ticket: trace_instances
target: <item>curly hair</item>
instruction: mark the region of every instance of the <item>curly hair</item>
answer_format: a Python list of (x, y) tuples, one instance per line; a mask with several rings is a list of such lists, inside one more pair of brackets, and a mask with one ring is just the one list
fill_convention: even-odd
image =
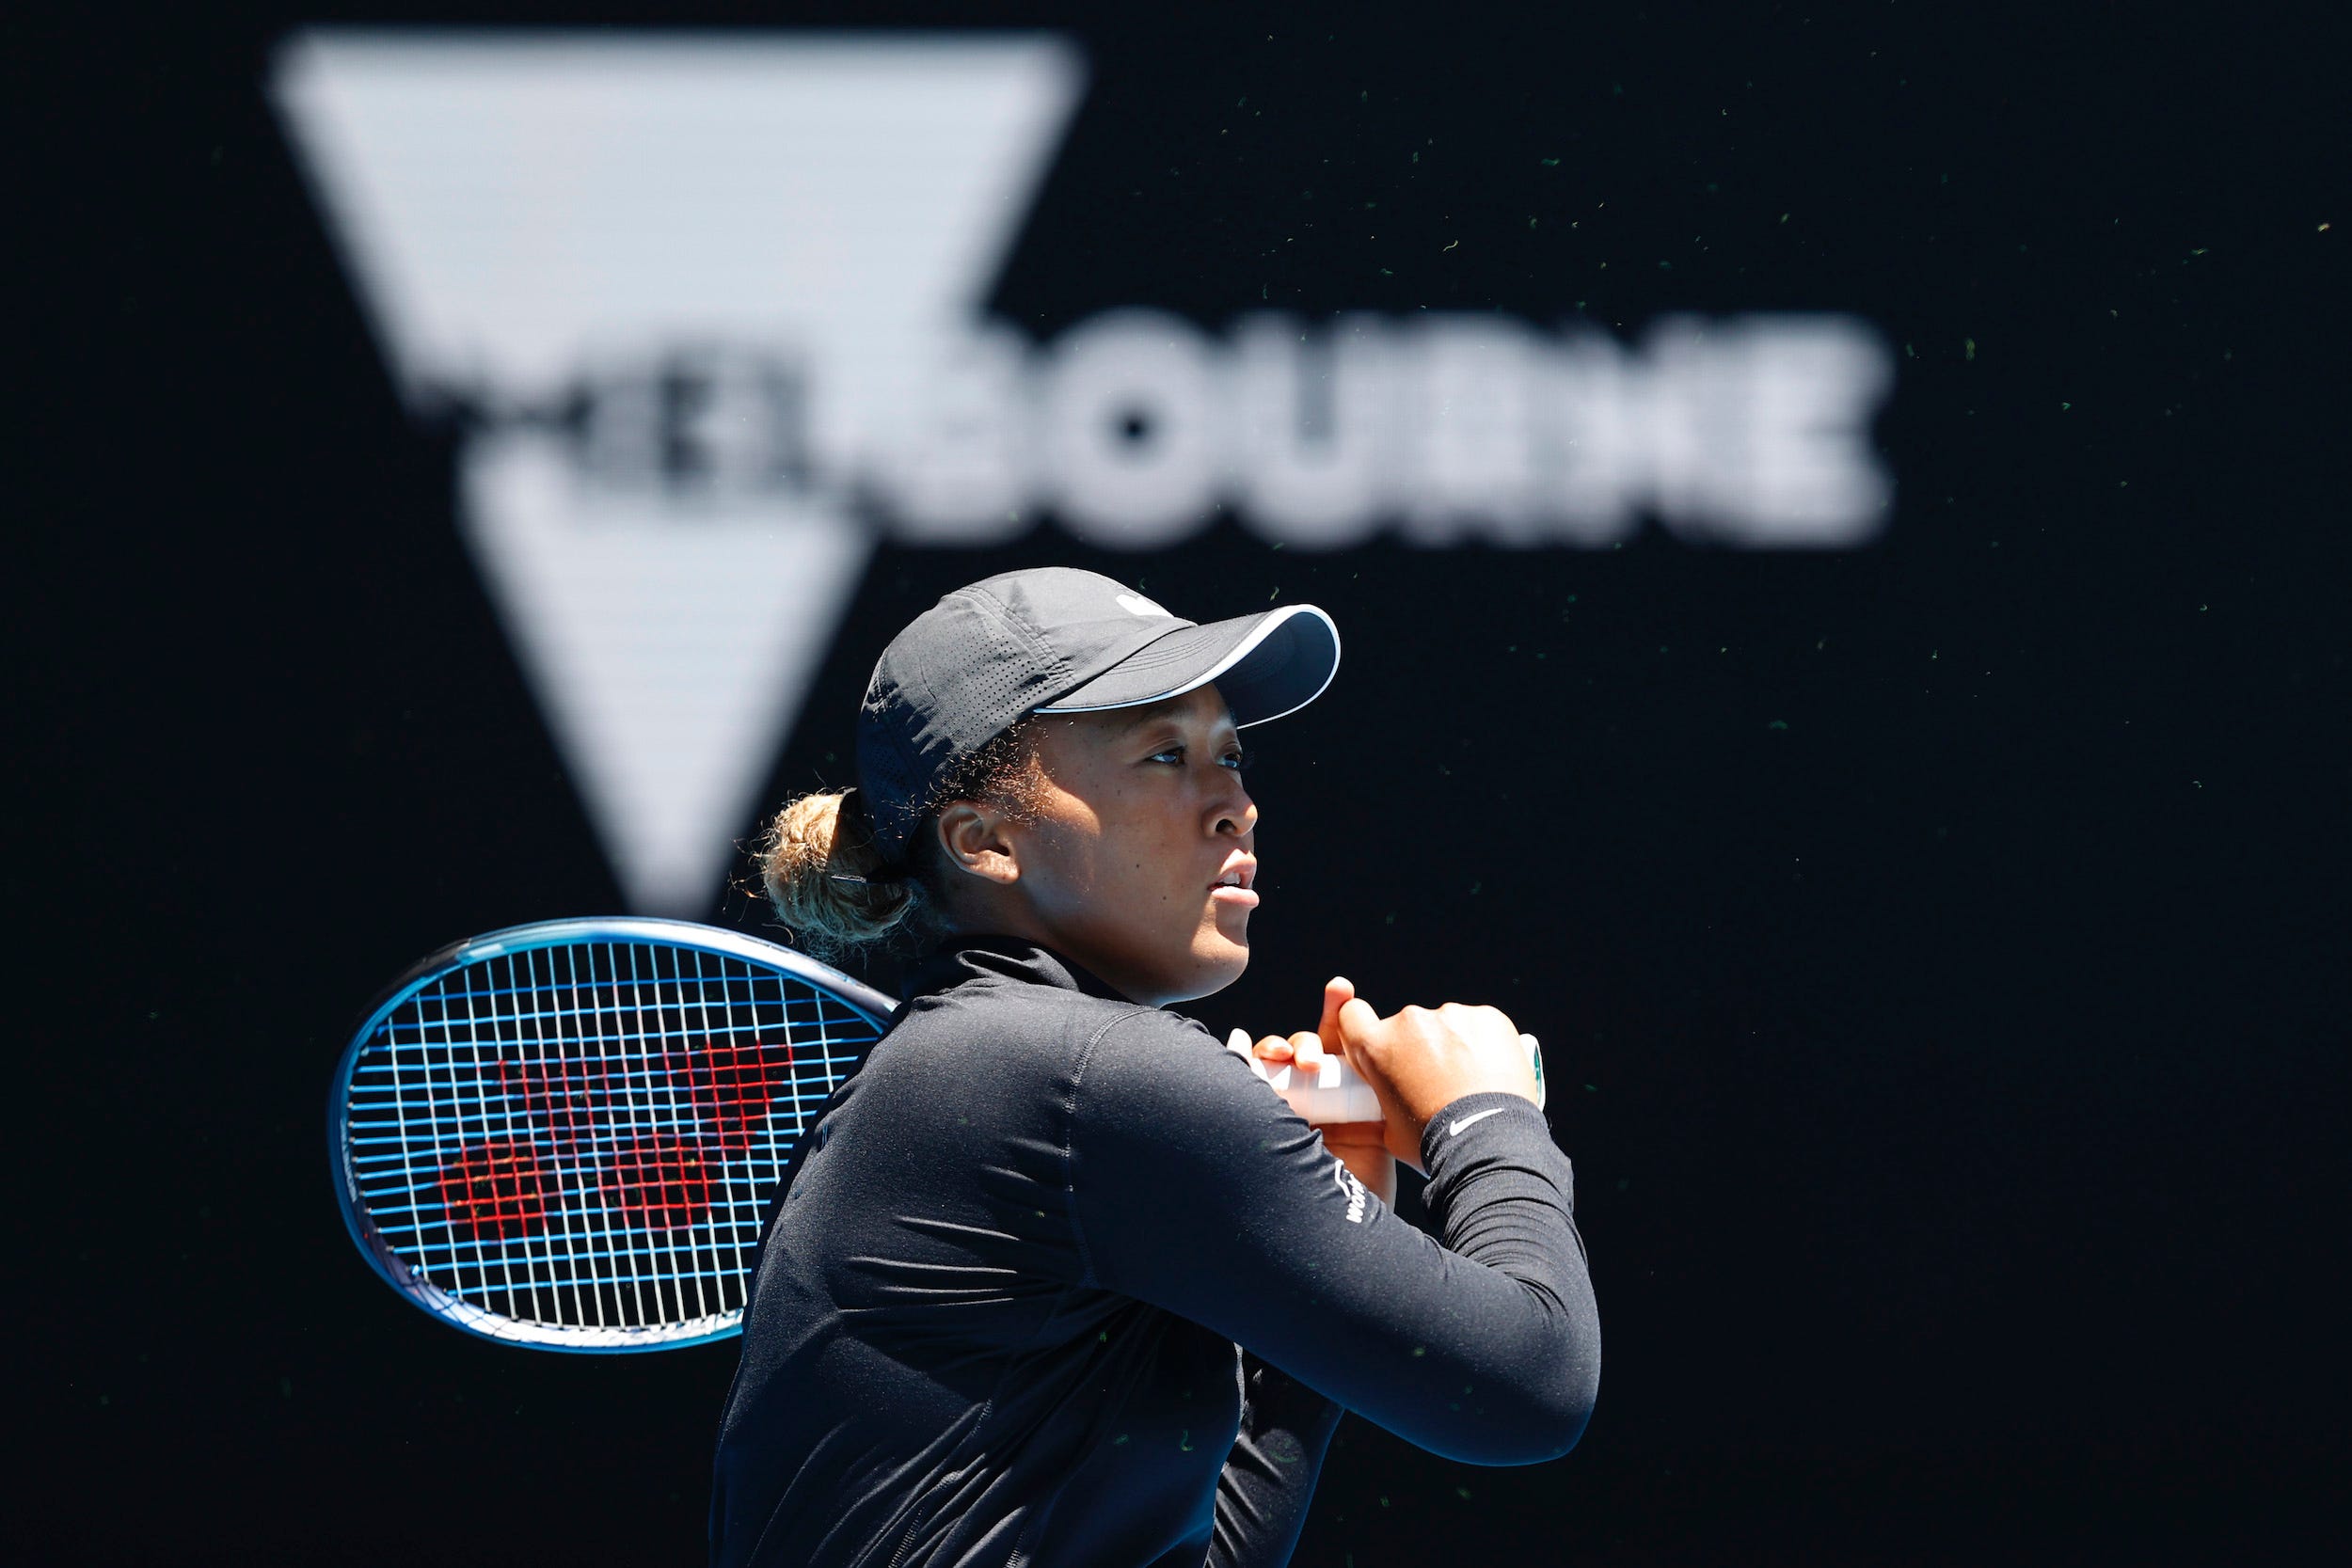
[(910, 841), (908, 866), (891, 869), (875, 846), (873, 827), (861, 792), (847, 788), (813, 792), (791, 798), (772, 818), (756, 853), (767, 895), (796, 944), (827, 961), (896, 939), (925, 942), (944, 932), (947, 864), (934, 827), (940, 808), (956, 800), (980, 800), (1023, 817), (1034, 810), (1045, 775), (1037, 758), (1033, 721), (1025, 718), (999, 734), (954, 770), (926, 804)]

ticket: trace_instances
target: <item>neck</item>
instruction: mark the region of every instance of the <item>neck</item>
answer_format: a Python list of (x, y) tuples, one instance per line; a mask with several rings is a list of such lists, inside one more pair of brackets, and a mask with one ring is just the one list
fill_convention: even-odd
[(1112, 956), (1093, 951), (1087, 944), (1051, 928), (1034, 911), (1017, 900), (994, 900), (990, 908), (960, 910), (946, 925), (949, 938), (1009, 937), (1042, 947), (1082, 969), (1119, 994), (1140, 1005), (1158, 1008), (1186, 997), (1168, 993), (1164, 983)]

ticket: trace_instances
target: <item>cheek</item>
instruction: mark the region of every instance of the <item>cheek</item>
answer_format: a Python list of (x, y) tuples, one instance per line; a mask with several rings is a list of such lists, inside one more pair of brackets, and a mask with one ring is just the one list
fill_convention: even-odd
[(1065, 864), (1073, 894), (1091, 902), (1091, 917), (1107, 927), (1136, 930), (1163, 930), (1192, 924), (1200, 911), (1185, 896), (1198, 872), (1198, 858), (1180, 828), (1168, 823), (1166, 812), (1144, 809), (1117, 810), (1121, 805), (1150, 807), (1153, 802), (1122, 802), (1115, 798), (1105, 802), (1098, 834), (1083, 845), (1073, 845)]
[(1023, 849), (1023, 879), (1030, 898), (1045, 909), (1057, 911), (1081, 907), (1096, 896), (1101, 871), (1091, 851), (1095, 847), (1089, 836), (1057, 824), (1037, 829)]
[(1059, 916), (1079, 919), (1116, 914), (1120, 905), (1133, 901), (1136, 854), (1126, 853), (1117, 821), (1106, 814), (1078, 806), (1044, 816), (1035, 823), (1023, 848), (1024, 877), (1030, 897), (1041, 909)]

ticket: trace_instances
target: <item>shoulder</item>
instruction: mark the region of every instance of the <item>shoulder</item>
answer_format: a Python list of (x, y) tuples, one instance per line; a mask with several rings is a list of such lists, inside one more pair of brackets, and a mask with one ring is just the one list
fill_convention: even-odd
[(1195, 1020), (1163, 1010), (1137, 1007), (1107, 1020), (1084, 1054), (1074, 1104), (1082, 1124), (1104, 1130), (1149, 1131), (1157, 1137), (1260, 1124), (1288, 1109), (1251, 1070), (1249, 1066)]
[(978, 980), (910, 1000), (891, 1036), (912, 1033), (975, 1037), (1093, 1039), (1115, 1026), (1125, 1024), (1147, 1030), (1167, 1026), (1200, 1030), (1200, 1025), (1140, 1004), (1055, 987)]
[(1121, 1138), (1151, 1130), (1158, 1137), (1182, 1127), (1287, 1108), (1201, 1023), (1180, 1013), (1061, 988), (983, 978), (912, 999), (860, 1071), (896, 1115), (909, 1100), (939, 1101), (943, 1085), (957, 1085), (955, 1098), (977, 1096), (1024, 1110), (1024, 1117), (1050, 1117), (1061, 1126), (1055, 1141), (1088, 1142), (1087, 1130)]
[(1143, 1053), (1179, 1039), (1208, 1047), (1215, 1044), (1198, 1023), (1138, 1004), (1057, 988), (980, 980), (910, 1000), (873, 1053), (868, 1066), (886, 1073), (897, 1071), (981, 1073), (996, 1085), (1009, 1088), (1021, 1082), (1041, 1089), (1054, 1084), (1069, 1092), (1103, 1053)]

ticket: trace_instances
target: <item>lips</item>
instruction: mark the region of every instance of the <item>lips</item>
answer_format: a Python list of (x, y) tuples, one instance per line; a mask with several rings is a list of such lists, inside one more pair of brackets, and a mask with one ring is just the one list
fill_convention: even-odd
[(1237, 850), (1228, 861), (1217, 879), (1210, 885), (1211, 898), (1216, 902), (1244, 908), (1254, 908), (1261, 900), (1252, 887), (1256, 867), (1255, 858)]

